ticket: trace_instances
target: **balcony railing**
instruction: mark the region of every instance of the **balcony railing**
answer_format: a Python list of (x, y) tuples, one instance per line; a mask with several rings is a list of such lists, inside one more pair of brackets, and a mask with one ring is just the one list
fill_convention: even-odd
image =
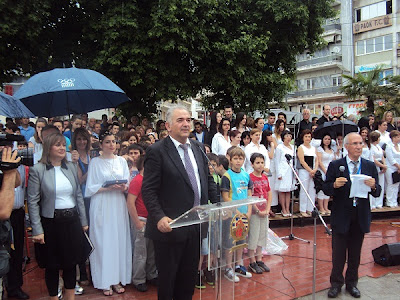
[(326, 31), (339, 30), (340, 32), (341, 28), (341, 24), (326, 24), (328, 25), (324, 25), (322, 26), (325, 32)]
[(318, 88), (310, 90), (306, 90), (296, 91), (289, 93), (288, 96), (290, 98), (298, 97), (311, 96), (323, 94), (334, 93), (338, 93), (340, 88), (340, 86), (331, 86), (333, 87), (328, 87)]
[(297, 65), (297, 68), (302, 67), (316, 65), (328, 63), (341, 62), (342, 60), (342, 55), (338, 54), (330, 54), (332, 55), (322, 57), (307, 59), (309, 60), (298, 61), (296, 65)]

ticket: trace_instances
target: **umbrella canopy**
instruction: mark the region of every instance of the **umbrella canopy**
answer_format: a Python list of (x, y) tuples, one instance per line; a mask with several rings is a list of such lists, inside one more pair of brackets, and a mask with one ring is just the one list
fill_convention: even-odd
[(35, 115), (48, 117), (59, 116), (70, 114), (79, 114), (106, 108), (113, 108), (126, 101), (130, 101), (129, 97), (115, 84), (105, 76), (93, 70), (74, 68), (59, 68), (37, 74), (32, 77), (15, 93), (15, 97), (19, 98)]
[(351, 132), (358, 132), (358, 126), (354, 123), (350, 121), (346, 120), (340, 121), (342, 120), (337, 120), (335, 121), (330, 121), (320, 125), (316, 128), (313, 134), (314, 138), (318, 139), (322, 139), (325, 134), (329, 133), (333, 138), (337, 136), (337, 134), (341, 134), (344, 136)]
[(0, 92), (0, 115), (13, 118), (32, 117), (36, 116), (20, 101), (20, 100), (14, 97), (4, 93)]

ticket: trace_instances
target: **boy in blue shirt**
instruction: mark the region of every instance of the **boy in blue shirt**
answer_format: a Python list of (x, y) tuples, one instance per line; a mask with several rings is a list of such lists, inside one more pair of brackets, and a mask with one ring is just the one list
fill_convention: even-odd
[[(221, 182), (221, 193), (223, 201), (227, 202), (247, 199), (248, 196), (252, 196), (252, 192), (253, 184), (248, 173), (245, 172), (242, 168), (245, 158), (245, 153), (241, 148), (237, 147), (230, 151), (230, 169), (223, 175)], [(238, 264), (235, 268), (235, 272), (233, 272), (232, 265), (232, 240), (227, 234), (223, 244), (225, 252), (227, 267), (224, 276), (229, 280), (233, 282), (239, 282), (237, 275), (242, 277), (251, 278), (252, 276), (243, 265), (243, 248), (235, 250)], [(239, 207), (237, 213), (245, 214), (250, 221), (252, 209), (247, 205)], [(225, 229), (224, 232), (229, 230), (231, 220), (230, 218), (224, 222)], [(244, 241), (238, 241), (236, 245), (241, 244), (239, 243)]]

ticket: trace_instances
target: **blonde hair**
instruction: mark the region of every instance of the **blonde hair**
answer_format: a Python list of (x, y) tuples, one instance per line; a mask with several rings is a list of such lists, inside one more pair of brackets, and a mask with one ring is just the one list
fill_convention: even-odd
[[(52, 133), (44, 139), (43, 144), (43, 150), (41, 159), (38, 161), (44, 164), (51, 164), (50, 157), (51, 147), (55, 145), (58, 142), (65, 142), (65, 137), (60, 133)], [(66, 156), (62, 159), (62, 163), (67, 163)]]
[(394, 123), (394, 116), (392, 111), (385, 111), (384, 115), (383, 113), (383, 119), (382, 117), (383, 121), (384, 121), (388, 123), (388, 120), (387, 122), (386, 118), (389, 113), (392, 114), (392, 121), (389, 123), (393, 125)]

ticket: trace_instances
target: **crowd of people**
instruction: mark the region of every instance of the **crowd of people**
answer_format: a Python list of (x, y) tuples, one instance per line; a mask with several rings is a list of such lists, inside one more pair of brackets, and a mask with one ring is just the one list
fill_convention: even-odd
[[(172, 267), (160, 261), (160, 257), (175, 262), (163, 234), (170, 231), (168, 221), (177, 216), (174, 204), (167, 207), (163, 187), (167, 183), (179, 189), (160, 165), (170, 168), (165, 161), (177, 159), (187, 173), (195, 205), (204, 204), (208, 202), (240, 200), (252, 195), (264, 197), (266, 204), (242, 208), (240, 212), (250, 219), (249, 251), (251, 272), (258, 274), (270, 271), (262, 260), (262, 248), (266, 240), (267, 216), (273, 217), (278, 213), (285, 217), (292, 217), (291, 205), (292, 193), (296, 188), (296, 180), (289, 163), (295, 167), (306, 190), (300, 189), (299, 198), (300, 216), (310, 217), (313, 207), (306, 194), (310, 195), (322, 215), (330, 215), (330, 201), (332, 194), (316, 189), (319, 177), (324, 183), (331, 163), (347, 155), (346, 138), (331, 131), (316, 140), (314, 133), (319, 124), (333, 120), (329, 105), (324, 105), (322, 117), (311, 119), (309, 109), (302, 110), (302, 120), (289, 131), (285, 113), (269, 113), (266, 120), (261, 117), (254, 119), (241, 112), (234, 114), (232, 106), (225, 106), (223, 111), (211, 112), (209, 128), (200, 120), (187, 119), (184, 109), (177, 108), (185, 117), (173, 119), (178, 112), (172, 111), (166, 121), (158, 120), (154, 127), (148, 118), (135, 116), (122, 123), (115, 115), (110, 121), (105, 114), (100, 121), (84, 115), (75, 115), (69, 120), (38, 118), (34, 124), (27, 118), (6, 120), (5, 133), (24, 135), (25, 141), (18, 141), (18, 149), (33, 148), (34, 167), (19, 166), (18, 171), (22, 179), (15, 191), (15, 200), (11, 217), (16, 249), (11, 254), (11, 268), (8, 278), (8, 296), (24, 299), (30, 298), (22, 289), (22, 254), (24, 242), (24, 198), (27, 203), (37, 259), (46, 270), (45, 279), (50, 297), (57, 299), (61, 294), (59, 275), (61, 269), (66, 299), (73, 299), (75, 294), (81, 294), (91, 278), (93, 286), (107, 296), (124, 293), (126, 285), (132, 283), (138, 291), (145, 292), (149, 283), (163, 287), (174, 283), (165, 270)], [(371, 115), (358, 121), (359, 133), (362, 138), (362, 158), (374, 162), (379, 178), (379, 184), (387, 194), (369, 195), (370, 210), (398, 206), (400, 163), (400, 133), (394, 124), (392, 112), (386, 112), (380, 121)], [(239, 259), (235, 266), (228, 262), (224, 275), (229, 281), (238, 282), (240, 277), (252, 277), (243, 263), (242, 250), (237, 250)], [(209, 285), (214, 285), (212, 272), (203, 271), (201, 260), (196, 266), (195, 282), (185, 281), (198, 288), (205, 288), (204, 279)], [(187, 125), (192, 129), (186, 135), (203, 147), (210, 163), (204, 159), (207, 169), (203, 175), (196, 148), (190, 143), (184, 148)], [(94, 247), (89, 259), (91, 277), (87, 275), (86, 252), (83, 248), (86, 230)], [(221, 185), (220, 195), (210, 194), (215, 181)], [(174, 146), (177, 150), (176, 155), (168, 154)], [(203, 185), (208, 176), (212, 178), (207, 186)], [(225, 241), (226, 250), (232, 241)], [(156, 195), (161, 203), (153, 201)], [(159, 149), (163, 146), (167, 147), (165, 152)], [(204, 196), (205, 189), (210, 191)]]

